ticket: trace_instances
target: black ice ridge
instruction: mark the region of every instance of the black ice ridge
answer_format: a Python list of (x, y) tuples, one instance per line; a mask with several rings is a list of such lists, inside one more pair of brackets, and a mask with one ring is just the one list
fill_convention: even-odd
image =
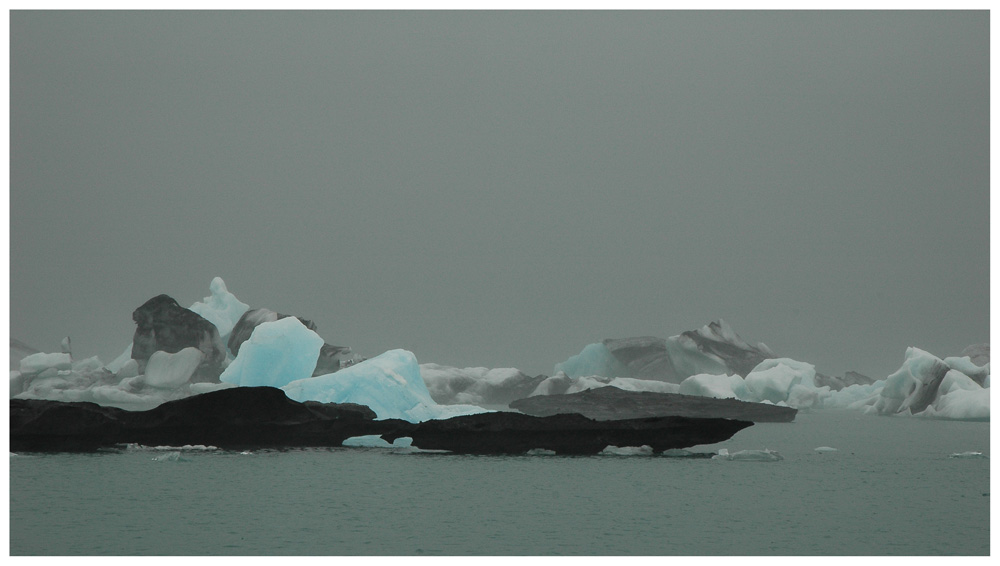
[(10, 450), (17, 452), (93, 451), (128, 443), (156, 446), (210, 445), (229, 450), (310, 447), (339, 447), (349, 437), (378, 435), (389, 442), (401, 437), (412, 437), (414, 446), (427, 450), (443, 450), (465, 454), (523, 454), (532, 449), (543, 449), (570, 455), (597, 454), (608, 446), (650, 446), (656, 452), (724, 441), (753, 422), (720, 418), (658, 417), (597, 421), (573, 413), (542, 417), (510, 412), (494, 412), (413, 423), (396, 419), (376, 420), (374, 412), (364, 405), (292, 401), (281, 390), (270, 387), (236, 387), (169, 402), (147, 411), (131, 411), (84, 402), (65, 402), (23, 399), (10, 399)]

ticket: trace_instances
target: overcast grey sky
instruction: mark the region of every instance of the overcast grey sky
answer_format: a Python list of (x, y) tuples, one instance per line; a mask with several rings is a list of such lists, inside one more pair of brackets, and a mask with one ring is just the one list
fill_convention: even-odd
[(421, 361), (460, 366), (517, 367), (535, 375), (605, 337), (671, 336), (723, 317), (744, 337), (831, 374), (853, 369), (881, 378), (898, 368), (908, 345), (945, 357), (989, 338), (989, 12), (266, 12), (14, 12), (10, 18), (10, 335), (45, 351), (57, 351), (61, 337), (71, 335), (76, 356), (98, 355), (108, 363), (132, 340), (132, 310), (154, 295), (168, 293), (185, 306), (203, 298), (216, 275), (244, 302), (313, 319), (325, 339), (371, 357), (391, 348), (409, 348)]

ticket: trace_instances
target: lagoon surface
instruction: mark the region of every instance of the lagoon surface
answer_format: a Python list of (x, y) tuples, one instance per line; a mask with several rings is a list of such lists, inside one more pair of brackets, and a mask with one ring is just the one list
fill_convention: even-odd
[[(872, 416), (845, 410), (800, 412), (794, 423), (761, 423), (740, 432), (727, 442), (690, 448), (697, 452), (771, 449), (784, 458), (771, 462), (609, 455), (582, 457), (544, 456), (490, 457), (419, 453), (393, 448), (344, 448), (240, 453), (217, 450), (158, 450), (130, 448), (93, 454), (11, 454), (10, 459), (10, 553), (14, 555), (981, 555), (989, 554), (989, 423)], [(963, 452), (982, 452), (984, 457), (952, 457)]]

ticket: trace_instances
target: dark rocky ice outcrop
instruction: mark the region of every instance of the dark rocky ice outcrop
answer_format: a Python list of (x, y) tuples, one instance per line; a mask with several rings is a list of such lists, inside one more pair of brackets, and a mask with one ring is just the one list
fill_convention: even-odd
[(13, 451), (92, 451), (124, 444), (180, 446), (185, 445), (210, 445), (233, 450), (269, 448), (342, 446), (347, 438), (379, 434), (388, 443), (407, 436), (417, 448), (475, 454), (524, 454), (536, 448), (562, 454), (598, 454), (608, 446), (649, 446), (656, 452), (724, 441), (753, 423), (739, 420), (666, 417), (599, 422), (577, 415), (537, 417), (507, 412), (488, 413), (414, 423), (396, 419), (374, 420), (374, 413), (365, 406), (292, 401), (279, 389), (267, 387), (237, 387), (168, 402), (148, 411), (133, 412), (91, 404), (13, 398), (10, 402), (10, 446)]
[(217, 382), (227, 359), (225, 346), (222, 342), (218, 330), (215, 325), (196, 313), (179, 305), (177, 301), (165, 294), (161, 294), (149, 300), (133, 311), (132, 318), (136, 325), (133, 341), (131, 356), (138, 364), (138, 373), (144, 373), (150, 357), (156, 352), (160, 351), (172, 354), (188, 348), (196, 348), (204, 356), (191, 377), (191, 382)]

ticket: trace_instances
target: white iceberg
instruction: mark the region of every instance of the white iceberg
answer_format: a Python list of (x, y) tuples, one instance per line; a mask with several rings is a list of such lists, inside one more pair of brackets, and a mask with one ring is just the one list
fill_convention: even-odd
[(765, 360), (756, 366), (745, 378), (746, 396), (744, 400), (756, 402), (768, 401), (777, 404), (783, 402), (795, 408), (814, 405), (818, 401), (818, 397), (809, 394), (815, 390), (815, 368), (810, 364), (787, 358), (775, 358)]
[(240, 301), (228, 290), (225, 283), (221, 277), (215, 277), (210, 284), (210, 296), (206, 297), (200, 302), (195, 302), (189, 309), (215, 325), (218, 330), (222, 343), (226, 343), (233, 328), (243, 314), (249, 309), (249, 305)]
[(746, 387), (744, 379), (738, 375), (727, 375), (699, 374), (688, 377), (680, 383), (678, 390), (679, 394), (709, 397), (722, 399), (727, 398), (737, 398), (746, 397)]

